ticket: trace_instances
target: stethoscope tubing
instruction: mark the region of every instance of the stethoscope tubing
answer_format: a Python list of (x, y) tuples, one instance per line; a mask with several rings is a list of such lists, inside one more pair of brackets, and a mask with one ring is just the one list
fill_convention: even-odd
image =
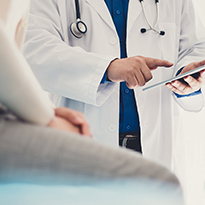
[(81, 19), (80, 8), (79, 4), (79, 0), (75, 0), (76, 16), (76, 19)]
[(149, 27), (150, 28), (146, 30), (153, 30), (157, 32), (159, 32), (155, 29), (159, 21), (159, 3), (160, 2), (156, 1), (156, 8), (157, 16), (154, 26), (151, 26), (151, 24), (148, 19), (147, 15), (145, 11), (144, 5), (144, 1), (142, 0), (140, 2), (142, 9), (145, 19), (145, 20), (147, 23)]

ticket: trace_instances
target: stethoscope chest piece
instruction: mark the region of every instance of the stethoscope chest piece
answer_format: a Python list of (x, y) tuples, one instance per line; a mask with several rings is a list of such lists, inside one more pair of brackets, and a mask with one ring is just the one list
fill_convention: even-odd
[(75, 23), (74, 21), (70, 26), (70, 30), (73, 35), (77, 38), (82, 38), (82, 37), (87, 31), (87, 27), (85, 23), (79, 19), (77, 19)]

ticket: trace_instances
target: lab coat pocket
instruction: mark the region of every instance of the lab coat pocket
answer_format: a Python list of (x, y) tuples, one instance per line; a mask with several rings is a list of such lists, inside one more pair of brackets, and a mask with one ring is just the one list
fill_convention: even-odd
[(176, 36), (177, 38), (177, 29), (175, 24), (173, 23), (159, 23), (159, 25), (160, 31), (164, 31), (165, 33), (165, 35), (163, 36), (161, 36), (160, 41), (161, 52), (162, 58), (171, 62), (174, 63), (176, 62), (178, 50), (178, 42)]

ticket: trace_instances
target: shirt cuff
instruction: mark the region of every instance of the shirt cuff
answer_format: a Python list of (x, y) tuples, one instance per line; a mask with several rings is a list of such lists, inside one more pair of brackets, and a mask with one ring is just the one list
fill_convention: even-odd
[[(202, 93), (200, 88), (199, 90), (192, 93), (186, 95), (182, 95), (175, 93), (174, 93), (177, 98), (180, 98), (193, 96), (198, 95)], [(176, 76), (180, 73), (185, 66), (184, 66), (178, 70), (176, 74)]]
[(107, 76), (107, 70), (104, 74), (104, 75), (100, 83), (101, 84), (106, 83), (108, 83), (113, 82), (109, 80)]

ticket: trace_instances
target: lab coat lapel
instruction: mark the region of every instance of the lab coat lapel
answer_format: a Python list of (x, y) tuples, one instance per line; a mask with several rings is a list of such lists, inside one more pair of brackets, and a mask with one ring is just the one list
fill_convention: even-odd
[[(142, 8), (140, 3), (139, 0), (129, 0), (128, 14), (127, 21), (127, 31), (129, 32), (132, 27), (134, 23), (142, 12)], [(144, 6), (146, 6), (150, 1), (154, 1), (152, 0), (144, 0)]]
[(104, 1), (105, 0), (86, 0), (86, 2), (90, 4), (98, 13), (101, 17), (111, 28), (115, 30), (115, 28), (112, 18), (108, 9)]

